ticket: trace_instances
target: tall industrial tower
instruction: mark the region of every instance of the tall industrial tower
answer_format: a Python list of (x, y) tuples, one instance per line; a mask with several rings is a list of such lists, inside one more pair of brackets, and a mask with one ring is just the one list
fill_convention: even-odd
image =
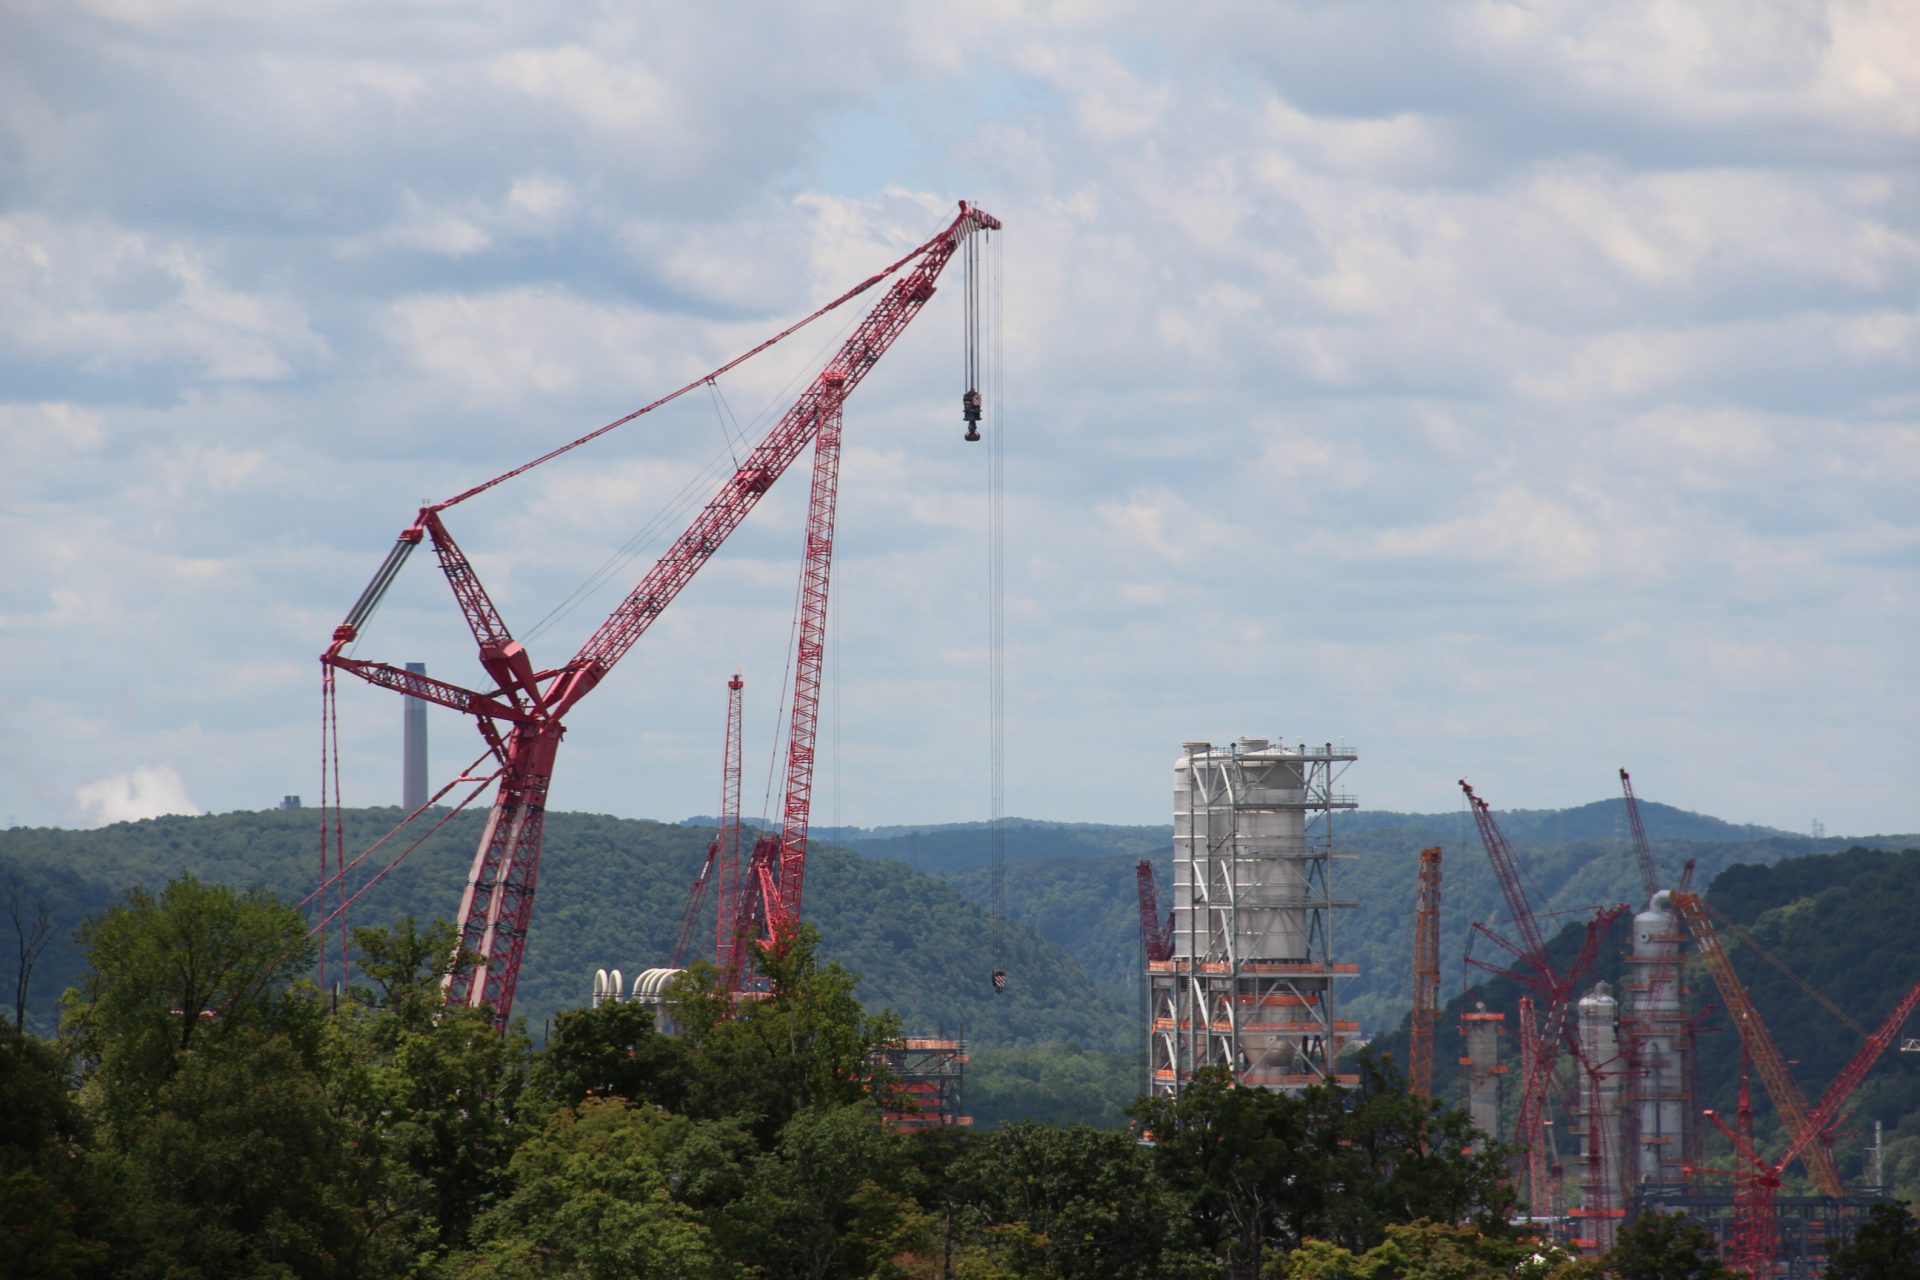
[(1332, 865), (1336, 855), (1332, 815), (1358, 805), (1335, 787), (1357, 755), (1348, 748), (1288, 746), (1261, 738), (1243, 738), (1231, 745), (1188, 742), (1174, 765), (1173, 937), (1170, 957), (1148, 962), (1150, 1006), (1149, 1069), (1155, 1094), (1178, 1097), (1196, 1069), (1224, 1065), (1241, 1084), (1290, 1091), (1328, 1082), (1357, 1083), (1357, 1076), (1337, 1074), (1339, 1052), (1359, 1024), (1335, 1019), (1335, 978), (1357, 973), (1357, 966), (1334, 961), (1334, 909), (1354, 905), (1334, 899)]
[(1690, 1095), (1691, 1022), (1684, 1005), (1681, 978), (1685, 932), (1667, 889), (1653, 893), (1647, 907), (1636, 915), (1627, 989), (1629, 1002), (1621, 1024), (1628, 1057), (1628, 1119), (1632, 1121), (1633, 1153), (1629, 1158), (1633, 1182), (1642, 1197), (1653, 1201), (1686, 1194), (1695, 1108)]
[[(403, 784), (402, 807), (408, 813), (414, 812), (426, 803), (429, 796), (426, 701), (409, 696), (403, 703)], [(406, 672), (417, 675), (426, 675), (425, 663), (410, 662), (405, 664)]]

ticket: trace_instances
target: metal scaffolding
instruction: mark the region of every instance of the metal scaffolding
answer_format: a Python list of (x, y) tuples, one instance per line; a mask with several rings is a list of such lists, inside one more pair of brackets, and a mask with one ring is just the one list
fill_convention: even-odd
[(962, 1100), (965, 1067), (968, 1060), (966, 1040), (940, 1037), (905, 1037), (886, 1046), (875, 1056), (898, 1078), (895, 1099), (907, 1105), (890, 1105), (884, 1116), (893, 1129), (904, 1131), (972, 1125), (972, 1117), (964, 1114)]
[[(1881, 1194), (1862, 1192), (1835, 1198), (1816, 1196), (1778, 1196), (1774, 1203), (1779, 1245), (1770, 1273), (1758, 1280), (1817, 1280), (1825, 1274), (1827, 1261), (1834, 1248), (1849, 1240), (1874, 1204), (1898, 1203)], [(1682, 1214), (1709, 1229), (1723, 1258), (1729, 1250), (1735, 1229), (1736, 1207), (1733, 1193), (1651, 1184), (1638, 1188), (1632, 1216), (1650, 1212)]]
[(1341, 1050), (1359, 1024), (1335, 1019), (1335, 979), (1357, 973), (1357, 965), (1335, 962), (1334, 912), (1354, 904), (1334, 898), (1332, 864), (1337, 856), (1332, 814), (1358, 805), (1336, 785), (1357, 754), (1344, 746), (1292, 747), (1257, 737), (1231, 744), (1187, 743), (1175, 764), (1173, 948), (1170, 958), (1149, 962), (1149, 1069), (1153, 1093), (1177, 1097), (1195, 1070), (1224, 1065), (1241, 1084), (1291, 1091), (1322, 1083), (1357, 1084), (1357, 1076), (1337, 1072)]

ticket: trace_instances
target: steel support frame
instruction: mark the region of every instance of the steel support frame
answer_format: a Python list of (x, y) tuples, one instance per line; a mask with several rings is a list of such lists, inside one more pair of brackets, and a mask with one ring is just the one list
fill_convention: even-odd
[[(1303, 746), (1274, 760), (1266, 743), (1254, 750), (1237, 743), (1220, 747), (1196, 745), (1186, 749), (1190, 793), (1175, 844), (1204, 857), (1175, 858), (1175, 898), (1187, 900), (1184, 933), (1176, 927), (1173, 957), (1149, 963), (1149, 1081), (1154, 1094), (1178, 1097), (1196, 1069), (1225, 1065), (1242, 1084), (1293, 1091), (1315, 1084), (1357, 1082), (1336, 1070), (1340, 1049), (1358, 1027), (1336, 1017), (1335, 979), (1357, 971), (1334, 960), (1335, 909), (1353, 905), (1334, 898), (1332, 862), (1338, 856), (1331, 815), (1358, 805), (1336, 788), (1357, 754), (1346, 748)], [(1283, 958), (1239, 954), (1240, 912), (1274, 908), (1302, 912), (1302, 955)], [(1247, 818), (1258, 812), (1304, 814), (1301, 837), (1276, 851), (1254, 849)], [(1250, 794), (1257, 770), (1298, 769), (1300, 799), (1280, 802)], [(1256, 865), (1277, 860), (1292, 862), (1299, 877), (1293, 891), (1278, 893)]]

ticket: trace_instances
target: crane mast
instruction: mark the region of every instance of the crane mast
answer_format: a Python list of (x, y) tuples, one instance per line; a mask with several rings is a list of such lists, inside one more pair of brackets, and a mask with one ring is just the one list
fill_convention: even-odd
[(1607, 931), (1628, 908), (1626, 904), (1599, 908), (1589, 920), (1581, 951), (1563, 974), (1553, 967), (1532, 906), (1524, 890), (1512, 848), (1494, 818), (1489, 804), (1463, 779), (1459, 784), (1468, 801), (1487, 853), (1523, 941), (1515, 945), (1479, 922), (1473, 928), (1520, 961), (1518, 968), (1503, 968), (1470, 957), (1470, 962), (1509, 978), (1529, 989), (1544, 1002), (1535, 1032), (1528, 1032), (1531, 1004), (1522, 1017), (1523, 1048), (1530, 1039), (1535, 1049), (1523, 1058), (1523, 1080), (1515, 1144), (1527, 1148), (1525, 1171), (1532, 1213), (1542, 1213), (1546, 1183), (1539, 1137), (1545, 1129), (1546, 1093), (1564, 1048), (1590, 1078), (1605, 1065), (1588, 1061), (1571, 1016), (1574, 992), (1594, 964)]
[(1173, 918), (1170, 912), (1163, 922), (1159, 912), (1153, 866), (1151, 859), (1141, 859), (1136, 866), (1136, 881), (1143, 946), (1148, 962), (1164, 962), (1173, 956)]
[(1660, 887), (1649, 841), (1627, 770), (1621, 767), (1619, 774), (1624, 796), (1624, 802), (1634, 843), (1637, 861), (1643, 884), (1647, 901), (1651, 900)]
[[(1808, 1126), (1809, 1114), (1804, 1095), (1790, 1073), (1784, 1057), (1736, 971), (1698, 893), (1677, 891), (1671, 898), (1732, 1019), (1742, 1043), (1789, 1132), (1798, 1133)], [(1845, 1190), (1826, 1150), (1817, 1143), (1804, 1151), (1807, 1167), (1822, 1195), (1840, 1197)]]
[[(683, 968), (708, 885), (718, 872), (719, 885), (717, 919), (724, 923), (728, 918), (730, 878), (737, 873), (737, 853), (739, 834), (740, 756), (740, 694), (743, 684), (738, 673), (728, 683), (729, 692), (726, 743), (723, 753), (721, 813), (715, 835), (708, 848), (685, 905), (668, 963), (671, 968)], [(718, 939), (725, 936), (724, 929), (716, 929), (716, 956), (721, 964), (725, 963)]]
[[(660, 559), (566, 664), (539, 670), (508, 628), (440, 517), (447, 508), (538, 465), (704, 383), (799, 327), (794, 326), (716, 371), (647, 407), (446, 501), (421, 508), (340, 626), (321, 660), (326, 666), (470, 715), (499, 765), (499, 786), (464, 887), (459, 912), (459, 962), (444, 982), (447, 1004), (489, 1008), (503, 1030), (510, 1016), (536, 890), (548, 794), (567, 712), (598, 685), (709, 560), (829, 420), (836, 432), (842, 404), (931, 298), (942, 269), (975, 234), (1000, 229), (999, 220), (963, 202), (952, 223), (918, 248), (815, 313), (815, 317), (899, 273), (791, 407), (775, 422)], [(429, 538), (478, 648), (480, 664), (496, 687), (483, 693), (345, 653), (356, 638), (413, 549)], [(805, 819), (801, 819), (790, 865), (796, 905), (804, 859)], [(812, 740), (808, 732), (804, 766), (810, 781)], [(793, 788), (795, 761), (790, 750), (789, 789)]]
[(728, 709), (725, 745), (723, 750), (722, 797), (719, 829), (716, 835), (718, 871), (714, 962), (723, 970), (728, 966), (733, 941), (731, 932), (735, 900), (740, 890), (739, 881), (743, 680), (737, 671), (728, 683)]

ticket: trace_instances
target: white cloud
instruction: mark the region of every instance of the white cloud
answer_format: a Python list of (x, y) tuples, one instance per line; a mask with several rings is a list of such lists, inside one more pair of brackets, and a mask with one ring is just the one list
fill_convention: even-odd
[[(0, 774), (0, 812), (58, 817), (104, 760), (236, 760), (195, 789), (216, 809), (299, 791), (311, 757), (312, 657), (417, 503), (497, 473), (703, 373), (922, 241), (967, 196), (1003, 216), (1007, 397), (988, 429), (1008, 432), (1010, 708), (1015, 742), (1051, 744), (1067, 725), (1115, 753), (1104, 769), (1013, 797), (1043, 816), (1161, 819), (1167, 746), (1196, 735), (1279, 730), (1359, 741), (1368, 803), (1450, 807), (1462, 757), (1518, 804), (1589, 800), (1621, 757), (1688, 807), (1775, 821), (1788, 801), (1751, 745), (1777, 734), (1869, 764), (1831, 779), (1834, 825), (1919, 825), (1897, 764), (1920, 748), (1920, 729), (1886, 690), (1915, 689), (1920, 403), (1920, 179), (1912, 168), (1920, 30), (1900, 3), (1455, 5), (995, 6), (991, 21), (954, 28), (931, 5), (835, 6), (743, 23), (727, 9), (541, 10), (502, 5), (161, 5), (31, 6), (0, 78), (0, 539), (18, 570), (0, 583), (11, 704), (47, 726), (43, 753)], [(966, 787), (903, 767), (901, 742), (980, 740), (985, 452), (958, 442), (958, 267), (850, 406), (835, 587), (851, 821), (975, 817)], [(771, 703), (786, 652), (804, 459), (573, 723), (556, 803), (666, 817), (709, 788), (716, 683), (741, 663)], [(454, 513), (460, 539), (515, 620), (532, 621), (724, 456), (725, 418), (756, 431), (866, 300), (701, 394)], [(451, 673), (471, 668), (470, 644), (427, 560), (415, 559), (368, 640)], [(577, 635), (646, 567), (643, 554), (553, 630)], [(384, 799), (385, 764), (349, 762), (348, 794)], [(393, 716), (368, 700), (363, 738), (377, 754)]]
[(171, 815), (194, 815), (201, 812), (188, 795), (184, 781), (171, 762), (157, 765), (136, 767), (126, 772), (81, 785), (73, 793), (75, 816), (80, 825), (94, 827)]

